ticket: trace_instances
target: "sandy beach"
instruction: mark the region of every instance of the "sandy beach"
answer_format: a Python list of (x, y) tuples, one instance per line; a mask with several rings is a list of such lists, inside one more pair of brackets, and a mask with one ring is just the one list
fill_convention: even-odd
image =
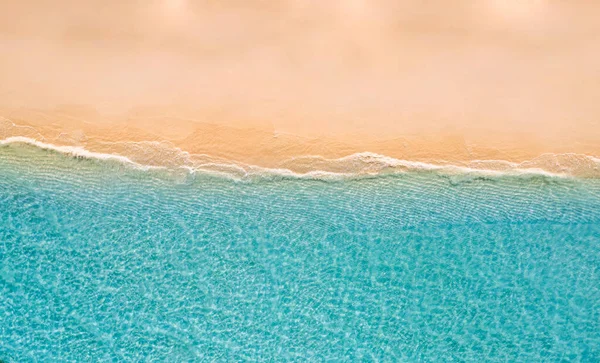
[(600, 53), (598, 46), (600, 6), (585, 2), (465, 0), (448, 4), (439, 1), (429, 5), (413, 1), (355, 1), (321, 4), (296, 1), (266, 2), (154, 1), (145, 6), (129, 2), (103, 4), (101, 12), (68, 0), (59, 1), (65, 12), (48, 12), (49, 4), (27, 1), (0, 6), (0, 42), (5, 56), (0, 61), (0, 116), (4, 116), (0, 136), (29, 136), (59, 145), (76, 145), (106, 151), (106, 142), (166, 141), (192, 154), (204, 154), (270, 167), (296, 156), (313, 155), (335, 158), (366, 151), (406, 160), (438, 162), (461, 162), (480, 159), (526, 161), (546, 153), (600, 155), (600, 107), (596, 101), (600, 90)]

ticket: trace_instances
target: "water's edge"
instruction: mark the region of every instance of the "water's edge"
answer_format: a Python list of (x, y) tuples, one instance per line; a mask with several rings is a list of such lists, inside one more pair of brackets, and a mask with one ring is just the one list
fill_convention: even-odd
[(0, 148), (31, 147), (76, 158), (80, 158), (117, 163), (139, 170), (177, 170), (192, 174), (205, 173), (235, 180), (292, 179), (339, 180), (357, 179), (410, 172), (431, 172), (446, 175), (461, 175), (482, 176), (491, 178), (504, 177), (581, 178), (600, 178), (600, 159), (593, 156), (577, 154), (544, 154), (532, 160), (519, 163), (500, 160), (473, 160), (460, 165), (449, 164), (442, 162), (438, 164), (398, 159), (370, 152), (355, 153), (338, 159), (330, 159), (314, 155), (299, 156), (285, 161), (277, 168), (269, 168), (211, 156), (190, 154), (165, 142), (123, 142), (107, 145), (115, 152), (101, 152), (89, 150), (81, 146), (57, 145), (22, 136), (13, 136), (0, 140)]

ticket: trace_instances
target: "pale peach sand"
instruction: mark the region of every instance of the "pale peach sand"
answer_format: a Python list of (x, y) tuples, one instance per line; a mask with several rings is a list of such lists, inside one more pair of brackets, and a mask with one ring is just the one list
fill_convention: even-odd
[(58, 145), (75, 145), (108, 153), (110, 142), (166, 141), (184, 151), (274, 168), (293, 157), (312, 155), (335, 158), (366, 151), (401, 159), (437, 163), (458, 163), (481, 159), (522, 162), (549, 153), (600, 156), (600, 4), (591, 1), (513, 0), (402, 1), (358, 0), (313, 2), (296, 0), (266, 1), (214, 1), (158, 0), (141, 3), (130, 1), (21, 1), (0, 4), (0, 138), (23, 136)]

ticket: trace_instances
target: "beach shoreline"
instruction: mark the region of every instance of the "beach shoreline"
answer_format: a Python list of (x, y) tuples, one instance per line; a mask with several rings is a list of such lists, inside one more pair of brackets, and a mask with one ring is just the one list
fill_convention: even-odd
[(509, 130), (488, 134), (474, 132), (470, 129), (426, 131), (393, 135), (383, 138), (365, 132), (349, 134), (324, 132), (320, 135), (299, 135), (260, 125), (242, 127), (226, 123), (206, 122), (186, 117), (137, 115), (105, 116), (85, 108), (70, 107), (48, 111), (25, 109), (3, 110), (0, 121), (0, 140), (24, 138), (26, 143), (39, 142), (56, 147), (75, 147), (90, 153), (123, 156), (143, 165), (180, 166), (213, 163), (272, 169), (283, 169), (302, 174), (318, 171), (342, 174), (378, 172), (383, 172), (388, 168), (410, 168), (422, 162), (429, 168), (453, 166), (459, 168), (498, 171), (536, 169), (552, 174), (597, 177), (600, 147), (592, 138), (587, 143), (583, 137), (544, 137), (540, 134), (520, 133)]
[(6, 119), (0, 127), (0, 138), (22, 136), (57, 145), (80, 146), (95, 152), (106, 152), (108, 143), (164, 142), (184, 152), (274, 168), (291, 159), (309, 155), (335, 159), (366, 152), (409, 161), (462, 164), (478, 160), (499, 160), (521, 164), (547, 154), (600, 156), (600, 108), (596, 99), (600, 89), (598, 39), (600, 6), (587, 2), (491, 1), (485, 6), (467, 0), (450, 4), (409, 1), (339, 2), (300, 5), (297, 1), (265, 2), (179, 4), (182, 7), (145, 7), (118, 3), (101, 4), (102, 12), (88, 11), (96, 5), (60, 0), (73, 12), (56, 14), (52, 8), (26, 2), (7, 6), (0, 38), (5, 56), (0, 62), (0, 115)]

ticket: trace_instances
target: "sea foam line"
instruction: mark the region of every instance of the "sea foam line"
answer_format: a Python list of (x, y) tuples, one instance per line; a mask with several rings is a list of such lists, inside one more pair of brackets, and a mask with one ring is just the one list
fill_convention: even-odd
[(37, 147), (41, 149), (54, 151), (71, 156), (102, 160), (111, 160), (137, 167), (144, 168), (148, 168), (148, 166), (141, 165), (124, 156), (112, 154), (94, 152), (78, 146), (66, 146), (56, 145), (39, 141), (31, 138), (19, 136), (14, 136), (1, 140), (0, 141), (0, 145), (21, 144), (26, 144)]
[[(237, 180), (256, 178), (294, 178), (303, 179), (334, 180), (371, 177), (390, 173), (385, 169), (393, 168), (392, 173), (403, 173), (409, 171), (436, 171), (448, 174), (470, 174), (486, 176), (516, 176), (527, 175), (564, 178), (572, 176), (564, 173), (555, 173), (536, 167), (518, 168), (528, 162), (516, 163), (500, 160), (474, 160), (470, 163), (502, 163), (510, 168), (503, 170), (476, 168), (461, 165), (443, 164), (436, 164), (418, 161), (403, 160), (371, 152), (361, 152), (335, 159), (329, 159), (316, 155), (310, 155), (293, 158), (288, 161), (304, 159), (321, 161), (327, 163), (360, 163), (364, 164), (359, 170), (351, 172), (339, 172), (324, 170), (312, 170), (302, 173), (295, 172), (288, 168), (270, 168), (236, 162), (208, 162), (189, 165), (180, 165), (179, 168), (187, 171), (191, 174), (204, 173), (227, 177)], [(167, 169), (167, 167), (146, 165), (134, 161), (127, 156), (90, 151), (80, 146), (73, 146), (57, 145), (22, 136), (12, 136), (0, 141), (0, 145), (25, 144), (71, 156), (108, 161), (115, 161), (141, 170), (158, 169)], [(378, 169), (374, 171), (367, 167), (374, 164), (379, 165)], [(600, 159), (587, 156), (591, 160), (600, 164)], [(189, 153), (182, 151), (189, 157)]]
[(469, 161), (469, 164), (480, 163), (500, 163), (512, 168), (507, 170), (498, 170), (483, 168), (475, 168), (462, 165), (446, 164), (436, 164), (418, 161), (403, 160), (371, 152), (360, 152), (336, 159), (328, 159), (317, 155), (296, 157), (296, 160), (305, 158), (308, 159), (317, 159), (324, 162), (332, 162), (348, 161), (353, 162), (358, 161), (370, 164), (378, 163), (386, 167), (398, 167), (416, 171), (444, 171), (454, 173), (474, 174), (494, 176), (513, 175), (536, 175), (552, 177), (568, 177), (563, 173), (554, 173), (537, 167), (533, 168), (530, 167), (520, 168), (524, 163), (517, 163), (501, 160), (475, 160)]

